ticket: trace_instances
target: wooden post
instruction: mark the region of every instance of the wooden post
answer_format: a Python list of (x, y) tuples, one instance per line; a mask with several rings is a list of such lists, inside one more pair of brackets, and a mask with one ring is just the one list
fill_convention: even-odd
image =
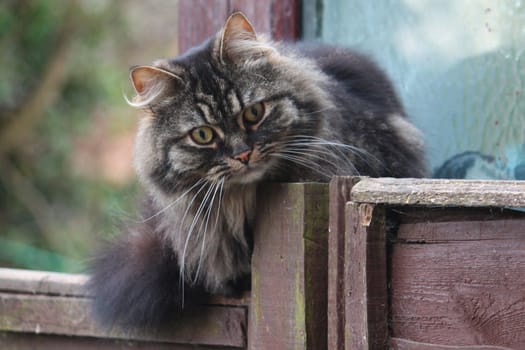
[(179, 52), (183, 52), (207, 39), (221, 29), (229, 15), (234, 11), (239, 10), (244, 12), (253, 24), (257, 32), (264, 33), (277, 40), (295, 40), (300, 37), (301, 24), (300, 0), (282, 0), (278, 1), (270, 0), (222, 0), (218, 1), (202, 0), (179, 0)]
[(345, 295), (344, 291), (345, 283), (345, 271), (344, 267), (345, 247), (345, 208), (346, 204), (350, 199), (350, 193), (353, 185), (359, 181), (359, 178), (353, 177), (334, 177), (330, 183), (329, 191), (330, 195), (329, 204), (330, 211), (329, 218), (329, 233), (328, 242), (329, 246), (328, 265), (328, 303), (327, 307), (328, 317), (328, 349), (343, 349), (344, 345), (345, 332)]
[(273, 184), (258, 192), (258, 201), (256, 231), (254, 237), (254, 251), (252, 259), (252, 283), (251, 306), (249, 312), (248, 348), (253, 350), (280, 349), (278, 350), (300, 349), (323, 350), (327, 348), (326, 341), (327, 261), (328, 201), (328, 185), (308, 183), (306, 184)]
[(388, 343), (388, 304), (385, 212), (383, 207), (370, 204), (360, 204), (349, 202), (346, 206), (345, 261), (345, 312), (346, 316), (345, 337), (345, 350), (385, 349)]

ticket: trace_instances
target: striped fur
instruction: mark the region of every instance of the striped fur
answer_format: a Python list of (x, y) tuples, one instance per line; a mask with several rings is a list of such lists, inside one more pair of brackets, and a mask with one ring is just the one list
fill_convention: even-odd
[[(256, 213), (255, 198), (257, 186), (266, 181), (328, 181), (334, 174), (405, 177), (420, 177), (426, 174), (421, 133), (410, 123), (392, 86), (382, 71), (368, 58), (349, 50), (319, 45), (282, 45), (255, 34), (251, 25), (241, 13), (231, 16), (222, 31), (201, 45), (174, 59), (158, 61), (152, 66), (140, 66), (132, 69), (131, 76), (137, 95), (130, 104), (144, 110), (146, 115), (140, 124), (135, 148), (135, 167), (148, 196), (142, 223), (131, 229), (129, 235), (115, 243), (95, 260), (90, 287), (96, 296), (94, 309), (104, 323), (131, 326), (157, 326), (191, 304), (192, 295), (230, 294), (250, 271), (251, 231)], [(209, 142), (197, 143), (193, 131), (203, 128), (214, 136)], [(248, 122), (247, 117), (262, 111), (255, 123)]]

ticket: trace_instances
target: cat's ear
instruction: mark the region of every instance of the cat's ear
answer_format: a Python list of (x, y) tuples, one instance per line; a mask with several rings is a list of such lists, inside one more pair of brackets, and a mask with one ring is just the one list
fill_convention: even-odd
[(133, 102), (130, 102), (130, 104), (137, 107), (141, 107), (147, 105), (169, 89), (174, 86), (174, 82), (182, 82), (182, 78), (175, 74), (162, 68), (151, 66), (135, 66), (130, 69), (130, 79), (137, 94), (137, 96)]
[(266, 50), (271, 49), (259, 40), (253, 26), (242, 12), (234, 12), (227, 20), (220, 35), (219, 50), (218, 50), (220, 62), (224, 63), (227, 61), (238, 62), (241, 60), (260, 57)]

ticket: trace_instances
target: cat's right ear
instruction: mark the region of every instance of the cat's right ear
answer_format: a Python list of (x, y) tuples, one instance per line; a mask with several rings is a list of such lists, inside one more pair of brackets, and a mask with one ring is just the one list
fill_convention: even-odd
[(152, 66), (135, 66), (130, 69), (130, 79), (137, 95), (132, 102), (128, 102), (133, 106), (138, 107), (142, 107), (147, 105), (154, 101), (158, 97), (174, 86), (174, 81), (182, 82), (182, 78), (171, 72), (161, 68)]

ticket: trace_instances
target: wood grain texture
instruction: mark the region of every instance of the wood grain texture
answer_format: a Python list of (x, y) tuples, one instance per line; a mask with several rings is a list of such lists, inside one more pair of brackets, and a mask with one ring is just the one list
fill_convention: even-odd
[(405, 339), (395, 338), (391, 338), (389, 344), (389, 350), (514, 350), (506, 347), (494, 346), (453, 346), (441, 345), (425, 343), (417, 342)]
[(469, 241), (455, 241), (427, 244), (407, 244), (399, 243), (393, 245), (391, 289), (392, 327), (393, 336), (425, 343), (445, 345), (486, 345), (508, 347), (514, 349), (525, 349), (525, 236), (524, 239)]
[(344, 259), (345, 247), (345, 208), (346, 204), (350, 198), (350, 192), (352, 187), (356, 181), (356, 178), (342, 177), (334, 177), (330, 183), (329, 188), (329, 228), (328, 243), (329, 247), (328, 260), (328, 303), (327, 307), (328, 317), (328, 349), (343, 349), (344, 345), (345, 309), (345, 295), (344, 291), (345, 279)]
[(459, 241), (495, 241), (516, 239), (521, 240), (525, 239), (525, 212), (522, 219), (504, 220), (487, 220), (465, 221), (432, 222), (412, 223), (400, 224), (396, 238), (403, 241), (409, 242), (432, 243)]
[(221, 307), (203, 306), (196, 309), (194, 313), (171, 325), (166, 325), (166, 330), (154, 334), (150, 333), (134, 333), (119, 329), (101, 329), (92, 320), (89, 314), (89, 299), (54, 296), (0, 293), (0, 331), (21, 332), (37, 334), (48, 334), (74, 336), (84, 336), (113, 339), (143, 340), (148, 341), (221, 346), (244, 348), (246, 343), (245, 331), (246, 327), (246, 309), (241, 307)]
[(384, 208), (368, 204), (360, 204), (349, 202), (346, 206), (345, 261), (346, 276), (345, 281), (345, 322), (345, 349), (349, 350), (358, 349), (384, 349), (388, 342), (388, 303), (385, 216)]
[(252, 258), (252, 292), (249, 322), (248, 349), (304, 349), (321, 350), (326, 349), (327, 250), (328, 212), (328, 186), (324, 184), (311, 184), (274, 184), (265, 186), (258, 193), (258, 216), (254, 238), (254, 250)]
[(525, 212), (516, 210), (508, 209), (500, 207), (456, 207), (402, 206), (389, 206), (389, 213), (395, 217), (401, 223), (406, 224), (432, 222), (434, 223), (449, 222), (480, 221), (505, 220), (525, 219)]
[(0, 268), (0, 291), (7, 292), (56, 295), (67, 296), (87, 296), (83, 286), (87, 279), (87, 275), (59, 273), (44, 271), (39, 271), (16, 269)]
[(248, 0), (223, 0), (219, 1), (201, 0), (179, 0), (179, 52), (184, 52), (190, 48), (201, 43), (221, 29), (229, 15), (235, 11), (243, 11), (254, 26), (257, 32), (266, 34), (277, 40), (296, 40), (300, 34), (300, 0), (260, 0), (256, 1)]
[(226, 347), (214, 347), (166, 343), (158, 343), (123, 340), (105, 339), (86, 337), (79, 337), (51, 335), (28, 333), (22, 333), (0, 332), (0, 345), (2, 350), (61, 350), (65, 349), (78, 350), (176, 350), (233, 350), (236, 348)]
[(179, 35), (178, 39), (179, 49), (179, 53), (183, 53), (192, 47), (200, 44), (220, 30), (224, 24), (230, 13), (229, 0), (214, 1), (206, 0), (179, 0), (179, 12), (178, 31)]
[(489, 207), (525, 207), (525, 181), (477, 180), (452, 180), (430, 179), (404, 179), (382, 178), (364, 178), (352, 188), (351, 201), (366, 203), (380, 203), (394, 205), (417, 205), (440, 206)]

